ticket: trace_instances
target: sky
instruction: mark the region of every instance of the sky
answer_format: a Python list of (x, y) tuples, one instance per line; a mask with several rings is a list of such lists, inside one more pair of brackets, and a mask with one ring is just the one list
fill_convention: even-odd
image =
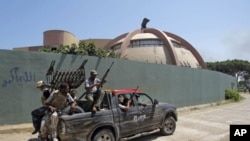
[(112, 39), (122, 34), (141, 28), (142, 19), (146, 17), (151, 20), (147, 25), (148, 28), (154, 28), (173, 33), (181, 37), (190, 43), (200, 54), (205, 62), (211, 62), (238, 59), (250, 61), (250, 0), (125, 0), (121, 1), (117, 0), (0, 0), (0, 49), (4, 49), (11, 50), (18, 47), (35, 46), (43, 44), (43, 32), (49, 30), (63, 30), (73, 33), (79, 40), (86, 39), (95, 38)]

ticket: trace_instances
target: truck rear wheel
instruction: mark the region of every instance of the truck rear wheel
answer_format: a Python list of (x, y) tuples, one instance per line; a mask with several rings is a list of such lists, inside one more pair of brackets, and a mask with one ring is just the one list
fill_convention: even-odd
[(69, 106), (64, 109), (64, 113), (69, 114), (75, 114), (80, 113), (84, 113), (84, 110), (79, 106), (77, 106), (73, 109), (72, 110), (70, 106)]
[(94, 141), (115, 141), (114, 135), (113, 134), (111, 130), (109, 129), (103, 129), (101, 130), (94, 135), (93, 140)]
[(160, 130), (163, 135), (172, 135), (175, 131), (176, 127), (176, 123), (175, 119), (171, 116), (170, 116), (166, 118), (163, 123), (162, 128), (161, 126)]

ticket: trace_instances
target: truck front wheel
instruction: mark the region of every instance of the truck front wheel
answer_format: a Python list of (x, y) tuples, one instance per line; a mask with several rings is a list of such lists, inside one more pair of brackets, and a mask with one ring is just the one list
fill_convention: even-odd
[(176, 123), (175, 119), (171, 116), (167, 117), (164, 121), (162, 126), (160, 130), (163, 135), (172, 135), (175, 131), (176, 127)]
[(109, 129), (103, 129), (101, 130), (94, 135), (93, 140), (94, 141), (115, 141), (114, 135), (113, 134), (111, 130)]

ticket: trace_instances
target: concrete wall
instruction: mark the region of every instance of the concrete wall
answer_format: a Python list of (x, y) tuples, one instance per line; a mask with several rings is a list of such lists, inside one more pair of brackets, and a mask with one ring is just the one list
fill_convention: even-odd
[[(82, 56), (34, 52), (18, 51), (0, 50), (0, 93), (1, 97), (0, 102), (0, 110), (1, 114), (0, 119), (0, 125), (9, 124), (13, 124), (31, 122), (31, 111), (41, 105), (40, 99), (41, 93), (35, 86), (36, 82), (40, 80), (46, 81), (45, 74), (50, 64), (51, 60), (56, 60), (55, 66), (55, 70), (72, 70), (78, 68), (84, 59), (89, 59), (85, 66), (87, 78), (91, 69), (97, 69), (100, 78), (104, 74), (112, 62), (114, 61), (114, 65), (111, 69), (107, 79), (108, 82), (103, 86), (107, 89), (128, 88), (135, 88), (138, 86), (153, 97), (163, 102), (168, 102), (174, 104), (178, 107), (188, 106), (202, 104), (224, 100), (224, 93), (225, 89), (233, 88), (236, 89), (236, 81), (234, 77), (221, 73), (207, 70), (195, 69), (170, 65), (166, 65), (140, 62), (121, 59), (102, 58)], [(78, 98), (84, 91), (83, 85), (78, 88)]]

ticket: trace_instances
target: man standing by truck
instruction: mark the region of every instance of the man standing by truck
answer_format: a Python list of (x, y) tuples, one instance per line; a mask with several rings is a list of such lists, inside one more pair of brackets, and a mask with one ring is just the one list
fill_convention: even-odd
[(45, 115), (45, 110), (46, 112), (47, 108), (45, 105), (45, 101), (50, 95), (49, 89), (46, 87), (45, 82), (41, 80), (37, 82), (36, 87), (41, 90), (42, 94), (41, 101), (43, 106), (40, 107), (36, 109), (31, 112), (33, 125), (35, 129), (32, 133), (33, 134), (35, 134), (40, 131), (41, 122), (44, 115)]
[[(57, 128), (59, 120), (58, 116), (62, 113), (65, 108), (69, 105), (72, 107), (70, 108), (75, 108), (76, 104), (71, 96), (70, 97), (69, 90), (69, 86), (68, 84), (63, 82), (63, 83), (60, 84), (59, 89), (60, 90), (55, 90), (46, 101), (45, 103), (51, 113), (49, 117), (51, 134), (53, 141), (58, 141), (57, 136)], [(46, 140), (47, 136), (48, 128), (46, 125), (46, 121), (45, 120), (45, 124), (42, 125), (41, 132), (41, 136), (42, 140)]]

